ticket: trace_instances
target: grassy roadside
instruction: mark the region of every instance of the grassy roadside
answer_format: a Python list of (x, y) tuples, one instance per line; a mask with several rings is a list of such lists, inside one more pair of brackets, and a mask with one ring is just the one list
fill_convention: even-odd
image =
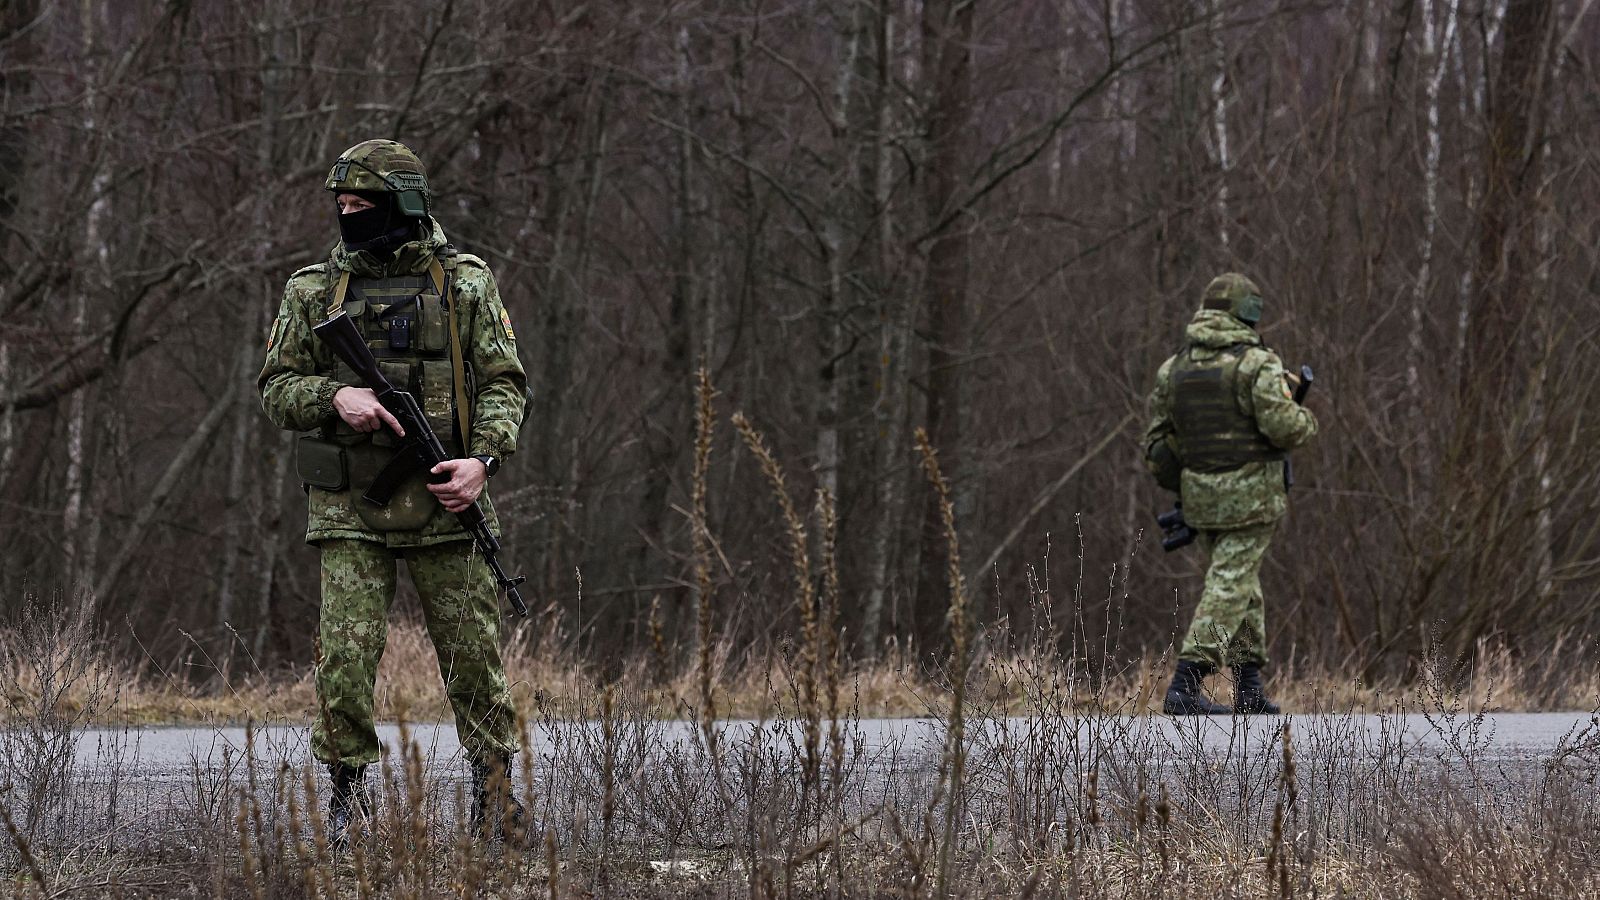
[[(42, 607), (31, 625), (0, 634), (0, 696), (10, 713), (0, 735), (0, 896), (47, 898), (149, 897), (356, 898), (625, 896), (1056, 897), (1092, 900), (1175, 896), (1424, 898), (1600, 896), (1600, 851), (1592, 824), (1600, 819), (1600, 722), (1574, 729), (1547, 758), (1509, 766), (1484, 739), (1474, 710), (1590, 708), (1591, 674), (1565, 657), (1536, 670), (1486, 646), (1471, 671), (1424, 664), (1410, 685), (1365, 687), (1288, 665), (1274, 679), (1290, 709), (1379, 712), (1381, 728), (1358, 728), (1338, 716), (1270, 720), (1273, 739), (1215, 752), (1129, 726), (1124, 714), (1153, 708), (1168, 670), (1159, 657), (1104, 674), (1000, 635), (982, 636), (960, 687), (941, 678), (939, 669), (901, 658), (835, 672), (827, 654), (739, 658), (721, 644), (708, 654), (716, 703), (704, 703), (695, 674), (640, 660), (610, 682), (554, 647), (508, 643), (528, 728), (544, 726), (538, 751), (518, 754), (514, 786), (536, 829), (507, 847), (472, 833), (463, 785), (424, 765), (424, 749), (408, 737), (376, 767), (374, 817), (345, 853), (333, 847), (322, 815), (328, 788), (320, 767), (254, 732), (194, 759), (186, 777), (149, 782), (132, 765), (127, 732), (82, 744), (81, 727), (105, 721), (303, 723), (313, 703), (309, 677), (229, 679), (221, 689), (198, 690), (175, 679), (132, 675), (96, 653), (89, 623), (72, 609)], [(383, 714), (413, 721), (447, 715), (434, 656), (422, 629), (402, 622), (393, 630), (378, 689)], [(932, 715), (945, 723), (941, 747), (884, 751), (852, 738), (855, 719), (888, 714)], [(677, 715), (714, 734), (708, 712), (761, 719), (749, 740), (663, 741), (653, 719)], [(1449, 736), (1421, 764), (1393, 713), (1429, 714)], [(796, 669), (804, 659), (820, 660), (809, 684)]]
[[(1290, 712), (1340, 711), (1375, 712), (1435, 706), (1446, 693), (1465, 711), (1537, 712), (1590, 710), (1600, 703), (1600, 668), (1551, 656), (1532, 667), (1498, 646), (1484, 645), (1472, 667), (1452, 672), (1439, 665), (1424, 665), (1413, 679), (1367, 684), (1320, 664), (1292, 662), (1268, 672), (1270, 693)], [(308, 723), (316, 707), (310, 666), (296, 672), (248, 673), (201, 684), (170, 675), (137, 671), (137, 667), (102, 656), (87, 664), (86, 674), (55, 699), (66, 712), (90, 705), (89, 689), (98, 683), (115, 686), (111, 703), (97, 702), (97, 723), (111, 725), (215, 724), (247, 722)], [(969, 700), (996, 714), (1026, 715), (1041, 712), (1025, 686), (1042, 682), (1070, 687), (1072, 708), (1129, 714), (1156, 713), (1171, 670), (1165, 657), (1143, 657), (1112, 673), (1086, 672), (1060, 660), (1010, 650), (978, 657), (968, 688)], [(375, 692), (379, 717), (386, 720), (449, 720), (450, 713), (435, 653), (420, 623), (402, 620), (392, 625)], [(844, 668), (839, 683), (854, 712), (864, 718), (946, 715), (949, 697), (937, 671), (902, 654)], [(605, 682), (595, 666), (576, 659), (566, 649), (510, 641), (504, 658), (520, 709), (579, 710), (601, 694)], [(786, 715), (786, 696), (798, 703), (793, 659), (778, 654), (737, 656), (724, 646), (715, 655), (715, 708), (725, 717), (751, 719)], [(691, 666), (672, 671), (657, 658), (627, 664), (616, 684), (618, 694), (636, 699), (641, 713), (657, 719), (686, 717), (685, 699), (695, 697), (697, 675)], [(6, 689), (17, 695), (38, 691), (38, 674), (25, 666), (7, 678)], [(1226, 673), (1209, 679), (1208, 688), (1221, 700), (1231, 689)], [(19, 703), (0, 704), (0, 725)], [(17, 635), (0, 630), (0, 644), (15, 643)]]

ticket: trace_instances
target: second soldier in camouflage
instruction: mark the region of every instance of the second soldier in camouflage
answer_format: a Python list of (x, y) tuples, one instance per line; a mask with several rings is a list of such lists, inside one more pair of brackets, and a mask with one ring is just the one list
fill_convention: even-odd
[[(1185, 521), (1197, 531), (1210, 560), (1202, 595), (1179, 653), (1175, 674), (1163, 704), (1168, 714), (1262, 713), (1278, 711), (1266, 698), (1260, 673), (1267, 660), (1265, 605), (1260, 583), (1260, 568), (1277, 523), (1288, 508), (1283, 463), (1287, 452), (1311, 440), (1318, 428), (1313, 414), (1293, 400), (1292, 382), (1277, 354), (1265, 347), (1255, 328), (1264, 308), (1258, 287), (1243, 275), (1228, 272), (1212, 280), (1203, 293), (1202, 304), (1186, 330), (1186, 347), (1161, 365), (1149, 400), (1150, 420), (1144, 443), (1148, 464), (1159, 479), (1179, 489)], [(1233, 706), (1211, 703), (1201, 692), (1203, 678), (1225, 666), (1233, 667), (1235, 693)]]

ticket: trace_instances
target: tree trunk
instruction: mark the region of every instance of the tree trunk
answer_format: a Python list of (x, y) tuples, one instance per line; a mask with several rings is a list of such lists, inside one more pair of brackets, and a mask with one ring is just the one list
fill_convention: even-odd
[(1533, 388), (1526, 370), (1528, 333), (1539, 319), (1534, 288), (1538, 259), (1537, 224), (1555, 19), (1551, 0), (1530, 0), (1507, 5), (1504, 39), (1491, 89), (1482, 202), (1477, 212), (1477, 254), (1472, 271), (1477, 290), (1468, 318), (1467, 355), (1459, 385), (1459, 411), (1453, 448), (1458, 469), (1456, 510), (1474, 510), (1486, 527), (1471, 533), (1459, 549), (1469, 560), (1466, 600), (1461, 617), (1452, 625), (1449, 650), (1457, 658), (1464, 658), (1497, 618), (1501, 580), (1526, 574), (1506, 561), (1526, 550), (1514, 537), (1491, 537), (1506, 533), (1503, 516), (1517, 515), (1517, 494), (1527, 497), (1528, 479), (1518, 477), (1513, 460), (1530, 424), (1525, 393)]
[(1213, 160), (1217, 168), (1217, 182), (1215, 197), (1217, 221), (1216, 232), (1218, 243), (1224, 257), (1228, 256), (1230, 238), (1229, 177), (1233, 164), (1230, 148), (1230, 137), (1227, 113), (1230, 93), (1227, 55), (1222, 30), (1224, 12), (1219, 0), (1210, 0), (1206, 11), (1207, 29), (1211, 44), (1214, 70), (1210, 82), (1212, 117)]
[[(1441, 25), (1435, 21), (1434, 0), (1421, 0), (1422, 67), (1426, 80), (1424, 86), (1427, 126), (1423, 179), (1425, 218), (1417, 272), (1412, 291), (1407, 349), (1406, 383), (1413, 407), (1420, 414), (1425, 408), (1420, 372), (1426, 367), (1424, 330), (1428, 290), (1431, 280), (1436, 233), (1440, 217), (1438, 187), (1442, 147), (1439, 94), (1454, 42), (1457, 18), (1457, 5), (1449, 0), (1443, 3), (1444, 20)], [(1420, 452), (1415, 455), (1418, 461), (1428, 460), (1428, 421), (1418, 421), (1418, 436), (1422, 443)]]
[[(94, 524), (85, 525), (90, 449), (85, 443), (90, 389), (84, 388), (73, 392), (69, 398), (65, 426), (65, 463), (62, 522), (65, 573), (91, 573), (94, 568)], [(96, 149), (95, 172), (91, 179), (92, 198), (84, 230), (83, 257), (85, 261), (79, 286), (71, 301), (71, 334), (74, 340), (88, 333), (88, 293), (95, 288), (103, 288), (109, 253), (106, 244), (106, 227), (111, 211), (109, 195), (111, 176)], [(90, 71), (84, 97), (84, 129), (92, 148), (100, 142), (98, 73)], [(94, 57), (99, 33), (101, 10), (86, 0), (81, 7), (82, 48), (86, 62)]]
[(1504, 40), (1491, 93), (1482, 200), (1477, 212), (1477, 254), (1472, 273), (1478, 289), (1468, 319), (1468, 365), (1464, 367), (1458, 388), (1463, 410), (1459, 448), (1469, 458), (1476, 456), (1492, 467), (1503, 461), (1508, 439), (1493, 417), (1525, 387), (1520, 337), (1529, 318), (1529, 277), (1536, 252), (1534, 245), (1535, 199), (1542, 172), (1544, 130), (1554, 21), (1552, 0), (1527, 0), (1507, 6)]
[[(926, 419), (928, 433), (957, 495), (957, 517), (960, 522), (970, 510), (964, 499), (969, 496), (966, 437), (967, 401), (966, 367), (972, 328), (968, 292), (970, 273), (968, 223), (958, 216), (943, 233), (932, 236), (926, 250), (925, 301), (929, 334)], [(971, 42), (975, 4), (967, 0), (927, 0), (923, 7), (923, 72), (927, 87), (926, 131), (928, 147), (924, 176), (924, 205), (928, 223), (938, 222), (947, 216), (960, 188), (967, 155), (966, 136), (971, 110)], [(946, 549), (935, 503), (926, 502), (914, 627), (923, 639), (932, 640), (942, 631)]]
[[(246, 480), (259, 483), (263, 473), (255, 466), (260, 457), (261, 412), (255, 403), (239, 403), (235, 411), (223, 503), (223, 554), (218, 581), (215, 621), (219, 629), (230, 625), (237, 612), (242, 552), (249, 533), (259, 534), (260, 491), (246, 492)], [(253, 210), (255, 243), (252, 260), (255, 272), (248, 276), (261, 300), (251, 309), (238, 310), (238, 355), (230, 380), (249, 384), (261, 365), (261, 346), (249, 338), (269, 332), (277, 300), (272, 278), (267, 274), (272, 247), (270, 223), (271, 192), (260, 191)], [(285, 18), (281, 0), (265, 3), (257, 25), (259, 42), (257, 64), (260, 95), (260, 128), (254, 163), (258, 185), (271, 183), (275, 171), (274, 150), (278, 145), (281, 66), (280, 29)], [(265, 578), (260, 565), (265, 554), (258, 554), (252, 580)], [(269, 541), (260, 541), (253, 546), (265, 546)]]
[(877, 653), (905, 502), (904, 475), (909, 454), (903, 444), (908, 416), (907, 353), (909, 328), (903, 294), (886, 281), (895, 220), (891, 208), (893, 170), (891, 131), (895, 123), (892, 104), (895, 18), (890, 0), (878, 0), (874, 32), (876, 55), (872, 76), (871, 114), (874, 122), (868, 181), (876, 220), (866, 238), (869, 246), (864, 255), (874, 272), (874, 307), (877, 312), (878, 355), (874, 363), (877, 395), (872, 406), (875, 443), (873, 450), (874, 492), (868, 564), (868, 593), (862, 613), (860, 646), (869, 657)]

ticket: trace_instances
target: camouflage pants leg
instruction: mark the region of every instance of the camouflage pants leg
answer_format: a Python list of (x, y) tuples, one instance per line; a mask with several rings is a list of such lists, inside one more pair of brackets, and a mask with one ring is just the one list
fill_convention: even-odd
[(319, 710), (312, 732), (312, 754), (321, 762), (360, 766), (378, 761), (379, 745), (373, 722), (374, 689), (378, 664), (387, 641), (386, 619), (395, 593), (396, 567), (392, 551), (379, 543), (357, 540), (326, 540), (321, 543), (321, 600), (315, 683)]
[(468, 757), (476, 759), (492, 753), (513, 753), (517, 748), (516, 718), (499, 650), (499, 599), (489, 568), (468, 540), (405, 550), (406, 565), (420, 596), (430, 637), (435, 648), (462, 745)]
[(1266, 664), (1265, 610), (1259, 572), (1277, 523), (1240, 529), (1202, 533), (1202, 545), (1210, 557), (1203, 593), (1179, 655), (1180, 659), (1207, 664), (1215, 668), (1249, 662)]

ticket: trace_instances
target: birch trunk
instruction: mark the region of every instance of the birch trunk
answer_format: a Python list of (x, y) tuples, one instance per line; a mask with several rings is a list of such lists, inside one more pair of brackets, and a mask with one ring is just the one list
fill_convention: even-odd
[[(95, 288), (104, 288), (104, 274), (108, 272), (108, 249), (105, 245), (105, 230), (111, 211), (109, 192), (111, 177), (98, 146), (100, 138), (99, 93), (90, 63), (96, 52), (100, 29), (100, 8), (90, 0), (84, 0), (79, 7), (85, 70), (91, 70), (84, 96), (84, 130), (88, 144), (95, 154), (95, 172), (91, 179), (91, 203), (85, 223), (84, 252), (86, 274), (70, 304), (71, 333), (75, 338), (88, 332), (88, 293)], [(87, 575), (94, 570), (95, 527), (85, 524), (89, 473), (88, 447), (85, 442), (88, 414), (88, 388), (81, 388), (70, 395), (66, 417), (63, 522), (65, 572)]]
[[(1425, 364), (1425, 337), (1426, 301), (1431, 278), (1436, 234), (1439, 221), (1438, 185), (1442, 144), (1440, 125), (1439, 93), (1454, 43), (1457, 18), (1457, 4), (1448, 0), (1444, 2), (1444, 22), (1440, 26), (1435, 20), (1434, 0), (1423, 0), (1419, 3), (1423, 46), (1421, 63), (1426, 79), (1424, 87), (1427, 127), (1423, 178), (1425, 211), (1423, 236), (1419, 254), (1418, 268), (1412, 291), (1407, 342), (1406, 380), (1413, 408), (1419, 412), (1425, 408), (1420, 372)], [(1418, 434), (1422, 449), (1414, 456), (1424, 464), (1433, 457), (1428, 448), (1428, 422), (1421, 421)]]
[(1232, 167), (1227, 113), (1229, 96), (1227, 55), (1222, 33), (1222, 10), (1220, 0), (1211, 0), (1207, 13), (1208, 28), (1213, 56), (1214, 69), (1210, 85), (1212, 109), (1212, 135), (1214, 146), (1214, 159), (1219, 171), (1216, 194), (1217, 234), (1219, 244), (1225, 257), (1230, 245), (1229, 178)]

